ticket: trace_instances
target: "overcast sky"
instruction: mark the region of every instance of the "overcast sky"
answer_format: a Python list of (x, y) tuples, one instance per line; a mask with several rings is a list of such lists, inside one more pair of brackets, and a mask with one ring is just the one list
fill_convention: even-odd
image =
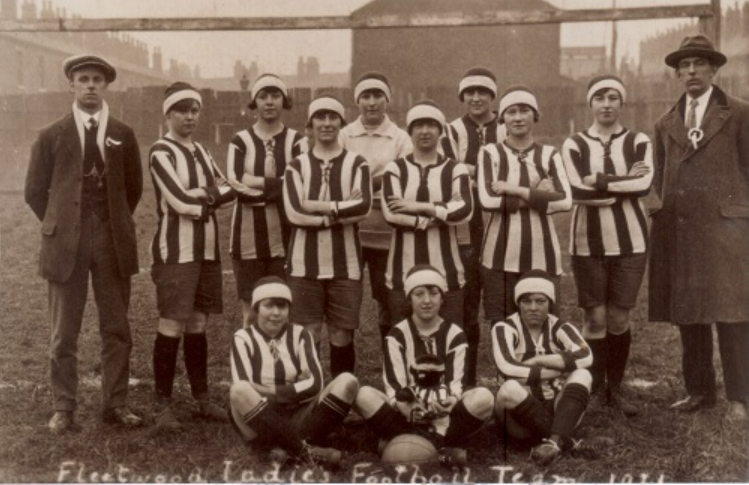
[[(230, 77), (235, 61), (240, 58), (247, 66), (253, 61), (258, 62), (262, 69), (285, 74), (296, 72), (298, 56), (317, 56), (323, 72), (348, 70), (351, 60), (351, 31), (270, 31), (266, 32), (138, 32), (133, 35), (152, 46), (160, 45), (165, 58), (174, 58), (192, 65), (199, 63), (202, 77)], [(224, 17), (328, 15), (347, 15), (370, 0), (76, 0), (53, 0), (54, 8), (64, 7), (68, 16), (75, 14), (85, 17), (194, 17), (207, 16)], [(618, 24), (619, 54), (637, 59), (640, 39), (672, 26), (687, 22), (682, 19), (623, 22)], [(609, 45), (611, 37), (611, 23), (562, 24), (561, 41), (562, 46)], [(644, 0), (546, 0), (558, 8), (599, 8), (616, 3), (618, 7), (709, 3), (709, 0), (661, 0), (657, 2)], [(723, 9), (742, 2), (746, 0), (722, 0)]]

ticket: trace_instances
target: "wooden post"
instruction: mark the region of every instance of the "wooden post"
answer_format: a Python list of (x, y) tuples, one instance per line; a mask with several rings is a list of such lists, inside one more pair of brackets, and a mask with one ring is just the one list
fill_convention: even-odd
[(721, 23), (722, 17), (721, 4), (721, 0), (711, 0), (710, 5), (712, 13), (710, 15), (700, 16), (699, 19), (699, 26), (700, 32), (710, 37), (714, 44), (715, 48), (719, 50), (721, 42)]

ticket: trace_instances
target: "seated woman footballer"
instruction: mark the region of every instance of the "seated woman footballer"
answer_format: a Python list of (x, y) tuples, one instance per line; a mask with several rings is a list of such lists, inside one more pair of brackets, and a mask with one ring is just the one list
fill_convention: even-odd
[(336, 466), (341, 461), (341, 453), (338, 449), (320, 447), (320, 443), (342, 422), (350, 410), (359, 390), (358, 379), (349, 373), (341, 373), (328, 385), (324, 387), (322, 370), (311, 334), (301, 326), (289, 322), (289, 312), (292, 301), (291, 291), (285, 281), (275, 276), (260, 278), (253, 290), (251, 303), (258, 319), (248, 327), (235, 332), (231, 353), (231, 365), (233, 384), (230, 391), (231, 418), (237, 430), (245, 442), (259, 441), (279, 447), (272, 451), (279, 461), (288, 458), (297, 461), (311, 461)]

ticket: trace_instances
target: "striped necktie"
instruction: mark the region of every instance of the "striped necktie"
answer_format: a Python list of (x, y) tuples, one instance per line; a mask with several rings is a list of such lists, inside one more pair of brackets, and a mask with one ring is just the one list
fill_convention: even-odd
[(696, 115), (696, 108), (698, 105), (698, 99), (691, 99), (688, 113), (687, 114), (686, 124), (685, 125), (687, 129), (697, 128)]

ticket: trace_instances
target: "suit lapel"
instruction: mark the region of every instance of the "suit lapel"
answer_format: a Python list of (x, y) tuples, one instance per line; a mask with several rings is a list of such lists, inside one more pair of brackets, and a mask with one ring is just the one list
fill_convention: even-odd
[(684, 150), (681, 161), (686, 160), (706, 145), (713, 136), (717, 134), (731, 115), (731, 110), (727, 103), (725, 93), (715, 85), (701, 125), (703, 132), (703, 138), (698, 142), (696, 150), (689, 138), (687, 129), (684, 124), (684, 113), (686, 102), (686, 93), (681, 98), (664, 119), (664, 126), (670, 136), (676, 144)]
[(63, 120), (61, 138), (62, 142), (71, 156), (73, 162), (77, 164), (82, 172), (83, 153), (77, 128), (75, 118), (71, 112)]

